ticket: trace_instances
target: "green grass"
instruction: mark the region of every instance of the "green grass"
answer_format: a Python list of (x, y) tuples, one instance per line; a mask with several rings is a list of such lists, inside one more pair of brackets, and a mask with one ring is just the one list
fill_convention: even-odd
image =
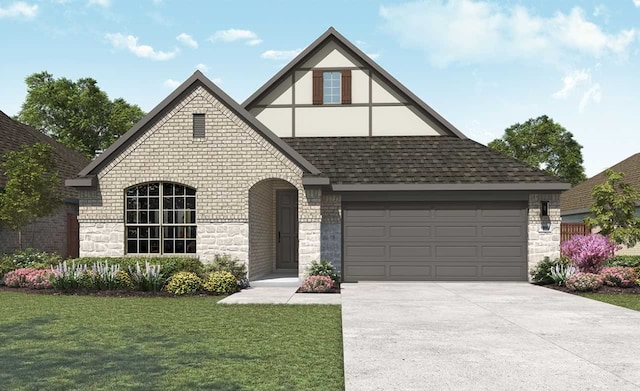
[(81, 296), (58, 296), (0, 292), (0, 388), (6, 390), (251, 390), (344, 390), (340, 306), (247, 305), (218, 305), (215, 297), (161, 298), (124, 298)]
[(634, 294), (616, 294), (594, 293), (584, 293), (583, 296), (591, 299), (627, 308), (635, 310), (640, 312), (640, 295)]

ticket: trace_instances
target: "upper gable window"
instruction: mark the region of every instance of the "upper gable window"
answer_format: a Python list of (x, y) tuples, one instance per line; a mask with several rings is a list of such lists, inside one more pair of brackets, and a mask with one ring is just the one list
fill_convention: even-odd
[(351, 69), (344, 69), (342, 70), (313, 70), (313, 98), (312, 100), (314, 105), (330, 105), (351, 104)]
[(323, 72), (323, 104), (340, 104), (342, 100), (341, 97), (341, 72), (333, 71), (335, 72)]

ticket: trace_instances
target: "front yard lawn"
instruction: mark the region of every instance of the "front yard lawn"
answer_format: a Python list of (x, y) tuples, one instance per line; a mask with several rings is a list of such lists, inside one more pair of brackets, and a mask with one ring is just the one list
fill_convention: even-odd
[(592, 299), (619, 306), (624, 307), (638, 311), (640, 311), (640, 294), (609, 293), (583, 293), (582, 296)]
[(244, 305), (217, 305), (218, 297), (172, 298), (168, 297), (132, 298), (27, 294), (14, 292), (0, 292), (0, 388), (8, 390), (229, 390), (344, 390), (341, 321), (340, 306)]

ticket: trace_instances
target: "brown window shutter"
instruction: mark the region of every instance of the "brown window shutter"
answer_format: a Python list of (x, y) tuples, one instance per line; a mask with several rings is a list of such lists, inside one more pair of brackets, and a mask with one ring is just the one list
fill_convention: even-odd
[(313, 70), (313, 94), (312, 103), (315, 105), (323, 105), (323, 71), (319, 70)]
[(352, 91), (351, 84), (352, 86), (351, 79), (351, 70), (342, 70), (341, 90), (342, 96), (342, 104), (351, 104), (352, 98), (351, 89)]

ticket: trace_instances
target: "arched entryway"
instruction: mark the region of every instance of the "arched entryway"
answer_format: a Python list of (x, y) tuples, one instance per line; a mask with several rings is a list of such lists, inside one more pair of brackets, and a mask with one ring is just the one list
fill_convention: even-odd
[(277, 271), (295, 270), (297, 274), (298, 264), (298, 191), (295, 186), (285, 180), (272, 178), (260, 181), (250, 188), (249, 193), (249, 254), (248, 271), (250, 280), (254, 280)]

